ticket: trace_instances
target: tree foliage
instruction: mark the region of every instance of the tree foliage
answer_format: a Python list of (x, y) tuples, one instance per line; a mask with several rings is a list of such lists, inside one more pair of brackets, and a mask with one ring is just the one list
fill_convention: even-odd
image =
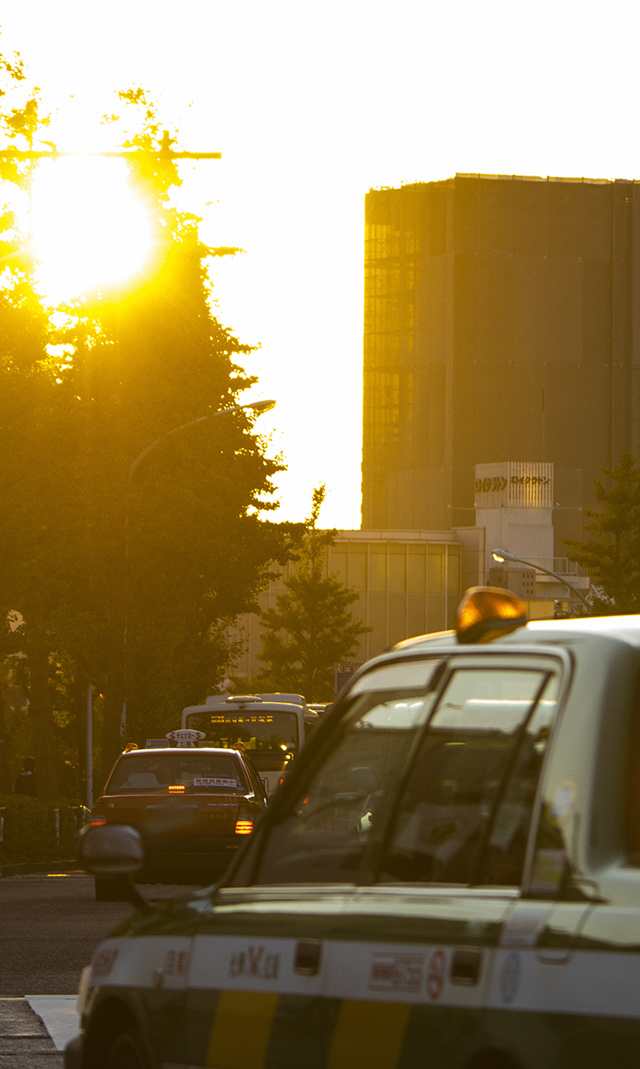
[(358, 646), (359, 637), (370, 629), (353, 617), (350, 608), (358, 598), (357, 592), (344, 586), (334, 574), (326, 574), (326, 549), (334, 543), (337, 531), (333, 530), (319, 530), (317, 524), (326, 489), (321, 485), (313, 491), (311, 515), (307, 518), (301, 547), (291, 573), (284, 583), (287, 592), (276, 597), (276, 607), (265, 608), (260, 615), (262, 627), (262, 651), (258, 656), (266, 668), (253, 683), (264, 689), (301, 693), (310, 701), (321, 701), (334, 693), (334, 664), (352, 657)]
[[(92, 293), (54, 311), (43, 306), (29, 263), (11, 259), (0, 278), (0, 466), (0, 611), (3, 655), (21, 654), (17, 670), (28, 696), (32, 736), (21, 753), (35, 751), (45, 794), (55, 794), (66, 764), (82, 755), (87, 688), (93, 686), (103, 775), (121, 745), (121, 711), (126, 701), (127, 737), (140, 741), (173, 728), (183, 706), (203, 699), (227, 670), (233, 651), (226, 639), (226, 626), (242, 613), (256, 608), (258, 593), (270, 577), (271, 562), (288, 560), (291, 529), (262, 518), (274, 508), (272, 478), (284, 465), (270, 457), (248, 411), (219, 416), (215, 413), (243, 403), (242, 393), (257, 382), (241, 365), (251, 351), (211, 314), (210, 251), (199, 241), (198, 220), (175, 211), (168, 195), (180, 179), (174, 164), (162, 159), (156, 110), (141, 89), (121, 93), (122, 104), (141, 116), (131, 142), (147, 152), (133, 162), (135, 179), (155, 214), (157, 256), (150, 270), (134, 289)], [(19, 60), (0, 66), (8, 87), (0, 90), (4, 146), (29, 146), (40, 127), (37, 92), (26, 92)], [(13, 251), (21, 239), (15, 215), (8, 207), (0, 217), (0, 249)], [(3, 170), (5, 184), (28, 190), (31, 164)], [(21, 89), (20, 109), (11, 103), (11, 86)], [(9, 627), (9, 613), (19, 613), (20, 627)]]
[(640, 471), (632, 454), (626, 453), (613, 469), (602, 468), (606, 483), (599, 479), (594, 480), (594, 493), (602, 509), (585, 511), (584, 530), (592, 535), (586, 540), (565, 540), (570, 558), (588, 569), (595, 592), (591, 597), (593, 609), (599, 614), (640, 612)]

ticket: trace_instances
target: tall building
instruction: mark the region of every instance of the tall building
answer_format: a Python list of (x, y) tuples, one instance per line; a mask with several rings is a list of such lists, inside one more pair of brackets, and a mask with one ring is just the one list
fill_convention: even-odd
[(363, 529), (441, 530), (475, 524), (475, 465), (517, 463), (553, 464), (555, 477), (552, 519), (556, 556), (567, 555), (562, 539), (582, 536), (581, 509), (594, 506), (593, 479), (640, 443), (640, 185), (634, 182), (458, 175), (450, 180), (371, 191), (366, 199), (363, 443)]

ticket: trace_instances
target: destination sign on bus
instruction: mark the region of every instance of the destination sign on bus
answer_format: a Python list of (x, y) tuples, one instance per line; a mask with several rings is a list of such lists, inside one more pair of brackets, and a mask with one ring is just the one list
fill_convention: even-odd
[(210, 720), (211, 724), (221, 724), (225, 723), (236, 724), (273, 723), (275, 717), (262, 714), (264, 715), (211, 715)]

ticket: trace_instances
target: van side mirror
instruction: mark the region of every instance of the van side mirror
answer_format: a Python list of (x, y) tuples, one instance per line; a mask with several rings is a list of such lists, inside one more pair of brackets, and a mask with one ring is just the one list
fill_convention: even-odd
[(85, 870), (94, 876), (104, 876), (133, 875), (140, 871), (144, 862), (144, 849), (140, 834), (134, 829), (126, 825), (106, 825), (92, 826), (88, 825), (79, 832), (79, 845), (78, 858)]
[(142, 869), (144, 862), (144, 848), (141, 836), (134, 828), (126, 825), (105, 825), (87, 825), (78, 834), (78, 859), (85, 870), (91, 875), (98, 878), (111, 877), (115, 878), (121, 886), (124, 897), (138, 910), (145, 914), (153, 908), (140, 894), (131, 878)]

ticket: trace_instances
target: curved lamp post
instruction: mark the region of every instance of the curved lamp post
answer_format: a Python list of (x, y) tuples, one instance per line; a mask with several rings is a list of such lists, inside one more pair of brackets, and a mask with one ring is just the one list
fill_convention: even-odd
[(492, 557), (498, 562), (516, 562), (549, 575), (557, 580), (564, 585), (576, 595), (585, 607), (588, 615), (591, 615), (591, 607), (581, 592), (566, 579), (553, 571), (532, 562), (511, 554), (504, 550), (500, 549), (492, 550)]
[(244, 410), (252, 410), (257, 414), (273, 409), (276, 404), (276, 400), (263, 400), (219, 410), (202, 416), (181, 425), (167, 432), (144, 449), (133, 461), (129, 469), (128, 478), (128, 483), (140, 461), (161, 443), (173, 435), (215, 417), (229, 414)]
[[(126, 698), (128, 587), (130, 526), (129, 521), (129, 500), (131, 481), (134, 473), (140, 462), (160, 444), (175, 434), (213, 418), (230, 414), (245, 410), (253, 410), (257, 415), (275, 408), (276, 400), (263, 400), (230, 407), (206, 414), (170, 430), (149, 445), (134, 459), (129, 468), (126, 488), (127, 510), (125, 520), (125, 591), (124, 604), (125, 614), (123, 634), (123, 664), (125, 693), (123, 698), (120, 727), (120, 733), (123, 737), (126, 727)], [(92, 717), (91, 688), (89, 688), (87, 707), (87, 772), (86, 785), (87, 805), (90, 809), (93, 803), (92, 795), (93, 789), (92, 734)]]
[(174, 435), (185, 430), (215, 417), (234, 413), (244, 410), (252, 410), (258, 414), (273, 409), (276, 404), (276, 400), (263, 400), (242, 405), (238, 405), (206, 414), (170, 430), (146, 447), (132, 462), (128, 471), (126, 495), (127, 503), (127, 512), (125, 518), (125, 561), (128, 562), (129, 552), (129, 496), (132, 477), (139, 463), (160, 444)]
[[(213, 418), (230, 414), (245, 410), (253, 410), (257, 415), (272, 409), (276, 404), (276, 400), (264, 400), (230, 407), (206, 414), (170, 430), (146, 447), (134, 460), (130, 466), (127, 478), (127, 511), (125, 519), (125, 580), (127, 589), (125, 591), (125, 616), (123, 641), (124, 657), (124, 668), (126, 673), (127, 623), (129, 554), (130, 533), (129, 528), (129, 502), (131, 482), (132, 477), (139, 463), (160, 444), (176, 434)], [(124, 735), (126, 724), (126, 695), (123, 699), (120, 734)]]

